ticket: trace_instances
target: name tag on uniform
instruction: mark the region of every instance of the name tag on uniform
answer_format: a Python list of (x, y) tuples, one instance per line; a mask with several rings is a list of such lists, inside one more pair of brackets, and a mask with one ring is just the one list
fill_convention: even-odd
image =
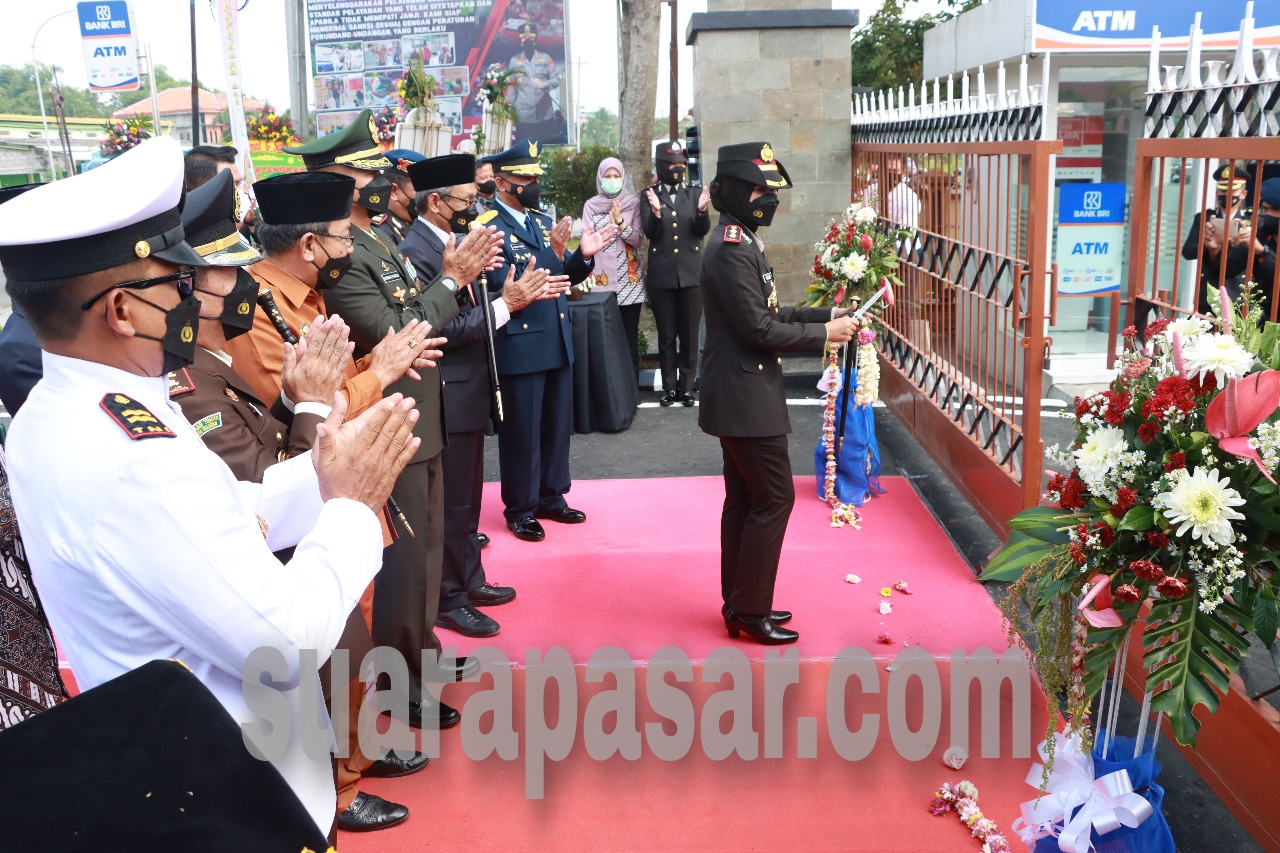
[(394, 282), (398, 282), (402, 280), (401, 275), (395, 271), (382, 273), (382, 279), (384, 284), (390, 284)]
[(772, 270), (769, 271), (763, 274), (763, 281), (767, 284), (772, 284), (774, 279), (774, 275)]

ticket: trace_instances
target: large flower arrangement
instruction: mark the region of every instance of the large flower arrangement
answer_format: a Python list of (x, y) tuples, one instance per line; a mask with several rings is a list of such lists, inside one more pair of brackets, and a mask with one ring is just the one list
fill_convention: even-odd
[(500, 64), (496, 63), (490, 65), (477, 81), (475, 100), (482, 108), (487, 105), (495, 119), (514, 122), (518, 119), (515, 109), (507, 97), (507, 91), (513, 85), (512, 78), (518, 72), (511, 70), (504, 70)]
[(299, 140), (296, 135), (294, 122), (290, 119), (278, 114), (270, 104), (265, 104), (258, 116), (249, 118), (246, 122), (249, 138), (255, 140), (273, 145), (285, 145), (295, 143)]
[(420, 54), (415, 54), (403, 77), (396, 80), (397, 91), (407, 110), (420, 109), (424, 107), (430, 109), (434, 107), (435, 89), (435, 81), (433, 76), (425, 72)]
[(152, 123), (150, 118), (145, 116), (131, 116), (121, 120), (109, 121), (105, 123), (106, 138), (101, 142), (100, 148), (103, 156), (111, 157), (125, 152), (151, 137)]
[(1051, 475), (1044, 498), (1051, 504), (1026, 510), (1010, 520), (1011, 538), (983, 572), (982, 579), (1015, 580), (1004, 610), (1014, 626), (1019, 602), (1028, 604), (1037, 635), (1035, 658), (1047, 692), (1068, 694), (1069, 727), (1088, 737), (1087, 709), (1146, 601), (1151, 602), (1142, 638), (1152, 710), (1166, 713), (1178, 742), (1193, 745), (1200, 723), (1192, 713), (1199, 704), (1215, 712), (1252, 634), (1270, 647), (1280, 622), (1275, 572), (1280, 563), (1280, 497), (1274, 476), (1280, 455), (1280, 324), (1259, 325), (1247, 293), (1237, 308), (1223, 298), (1216, 322), (1193, 317), (1152, 322), (1142, 343), (1133, 327), (1124, 330), (1127, 347), (1110, 388), (1075, 403), (1076, 438), (1070, 449), (1051, 448), (1045, 453), (1070, 473)]
[[(855, 405), (868, 406), (878, 399), (879, 367), (874, 344), (871, 310), (879, 312), (884, 304), (893, 304), (892, 284), (902, 284), (894, 272), (899, 266), (896, 245), (908, 232), (883, 233), (878, 227), (878, 215), (873, 205), (856, 200), (830, 227), (825, 237), (814, 246), (815, 256), (805, 306), (851, 308), (883, 288), (885, 300), (867, 312), (857, 337), (858, 384), (854, 400)], [(860, 526), (860, 516), (855, 507), (836, 498), (837, 458), (837, 401), (842, 389), (838, 364), (840, 345), (828, 344), (826, 351), (827, 366), (823, 382), (826, 391), (823, 436), (826, 464), (824, 483), (824, 498), (832, 510), (832, 526)]]

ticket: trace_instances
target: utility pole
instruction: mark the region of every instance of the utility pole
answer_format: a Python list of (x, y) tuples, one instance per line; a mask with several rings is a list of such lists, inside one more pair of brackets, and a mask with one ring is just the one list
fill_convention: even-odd
[(199, 98), (199, 87), (197, 67), (196, 24), (196, 9), (195, 0), (190, 0), (190, 29), (191, 51), (191, 105), (192, 109), (191, 122), (192, 131), (191, 142), (192, 148), (203, 143), (203, 137), (200, 117)]
[(669, 125), (670, 141), (677, 141), (679, 137), (678, 108), (678, 34), (677, 0), (669, 0), (671, 21), (670, 40), (670, 92)]
[(308, 75), (307, 52), (305, 34), (305, 13), (303, 7), (303, 0), (285, 0), (287, 66), (289, 79), (290, 107), (291, 115), (300, 136), (307, 137), (310, 133), (310, 124), (308, 114), (308, 92), (311, 79)]
[(148, 74), (150, 97), (153, 120), (153, 136), (158, 138), (161, 134), (161, 123), (158, 105), (158, 100), (155, 82), (155, 74), (152, 50), (148, 42), (146, 49), (146, 55)]
[(48, 124), (44, 105), (43, 92), (40, 77), (39, 64), (36, 54), (36, 46), (39, 34), (45, 25), (51, 21), (63, 15), (72, 14), (71, 9), (49, 17), (37, 28), (31, 47), (32, 51), (33, 69), (40, 106), (43, 131), (43, 137), (45, 142), (50, 172), (50, 181), (56, 181), (57, 177), (48, 130)]

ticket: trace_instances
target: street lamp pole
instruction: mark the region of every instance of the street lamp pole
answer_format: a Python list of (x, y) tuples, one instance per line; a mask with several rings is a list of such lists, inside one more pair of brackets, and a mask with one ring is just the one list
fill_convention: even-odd
[(49, 165), (51, 182), (56, 180), (57, 178), (48, 131), (47, 118), (44, 106), (42, 84), (40, 78), (38, 62), (36, 55), (36, 45), (40, 32), (47, 23), (63, 15), (71, 14), (71, 9), (56, 14), (46, 19), (37, 29), (31, 46), (35, 79), (40, 108), (44, 138)]

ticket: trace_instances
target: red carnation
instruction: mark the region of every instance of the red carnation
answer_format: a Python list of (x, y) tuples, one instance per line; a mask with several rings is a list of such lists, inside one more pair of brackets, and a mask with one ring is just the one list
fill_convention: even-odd
[(1085, 504), (1083, 496), (1085, 485), (1074, 471), (1069, 478), (1062, 486), (1060, 506), (1065, 509), (1072, 510), (1084, 509)]
[(1185, 469), (1186, 463), (1185, 454), (1180, 451), (1170, 454), (1165, 463), (1165, 471), (1172, 472), (1176, 470)]
[(1093, 525), (1093, 529), (1099, 531), (1100, 543), (1102, 547), (1108, 547), (1116, 541), (1116, 533), (1106, 522), (1100, 520)]
[(1139, 590), (1134, 586), (1130, 584), (1122, 584), (1112, 590), (1113, 596), (1119, 600), (1131, 603), (1139, 601), (1141, 597)]
[(1129, 569), (1140, 578), (1148, 580), (1157, 580), (1163, 576), (1163, 571), (1160, 566), (1149, 560), (1135, 560), (1129, 564)]
[(1087, 559), (1082, 546), (1078, 543), (1071, 543), (1069, 550), (1071, 558), (1079, 565), (1083, 565)]
[(1149, 324), (1146, 329), (1145, 337), (1149, 339), (1163, 332), (1170, 324), (1172, 320), (1165, 318), (1161, 318)]
[(1107, 399), (1109, 403), (1107, 410), (1106, 419), (1108, 423), (1114, 426), (1120, 426), (1123, 422), (1123, 417), (1131, 403), (1131, 399), (1130, 395), (1122, 393), (1104, 392), (1104, 395)]
[(1188, 590), (1186, 582), (1179, 578), (1166, 576), (1157, 584), (1157, 590), (1163, 595), (1170, 598), (1179, 598), (1185, 596)]
[(1118, 490), (1116, 503), (1112, 505), (1110, 511), (1115, 518), (1119, 519), (1135, 504), (1138, 494), (1135, 490), (1125, 487), (1123, 487)]
[(1123, 334), (1124, 338), (1132, 338), (1136, 337), (1137, 333), (1136, 327), (1132, 325), (1124, 327)]
[(1166, 546), (1169, 540), (1167, 535), (1161, 531), (1157, 530), (1152, 530), (1147, 532), (1147, 538), (1148, 544), (1155, 548), (1162, 548)]
[(1160, 429), (1159, 425), (1153, 422), (1145, 422), (1139, 426), (1137, 432), (1138, 436), (1143, 443), (1148, 443), (1154, 439), (1158, 434)]

